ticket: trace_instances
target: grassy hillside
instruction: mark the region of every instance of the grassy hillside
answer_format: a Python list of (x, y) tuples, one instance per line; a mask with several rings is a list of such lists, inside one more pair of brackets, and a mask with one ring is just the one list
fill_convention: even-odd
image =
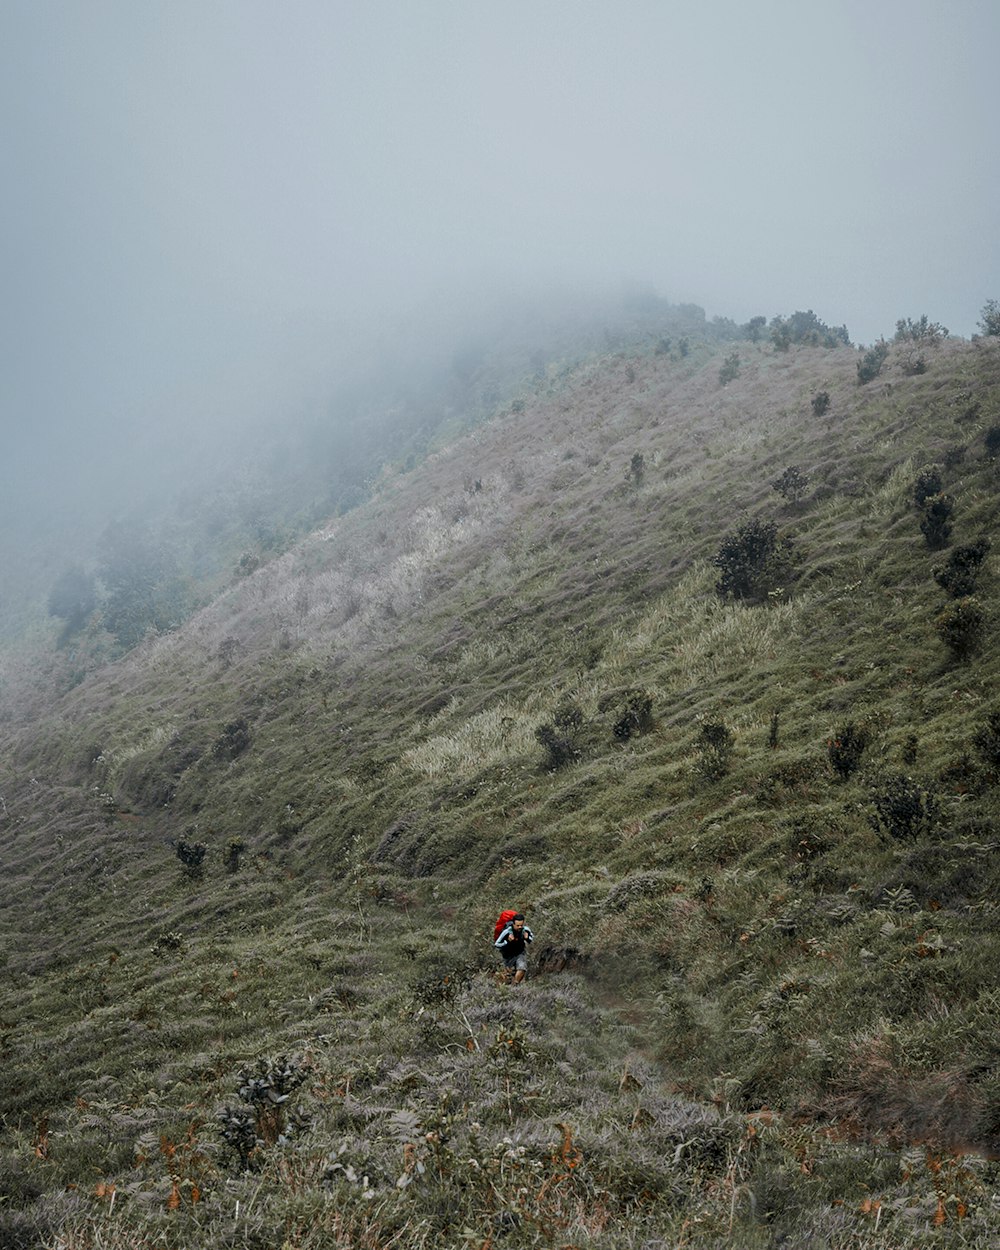
[[(407, 456), (385, 467), (370, 500), (227, 589), (182, 628), (73, 685), (50, 659), (58, 700), (9, 672), (1, 809), (4, 984), (0, 1022), (0, 1245), (317, 1247), (992, 1246), (1000, 1226), (997, 888), (1000, 878), (996, 553), (976, 544), (995, 530), (998, 484), (991, 432), (1000, 422), (1000, 342), (989, 339), (928, 346), (922, 373), (899, 344), (874, 380), (860, 386), (854, 349), (694, 343), (686, 354), (646, 342), (539, 375), (531, 392), (416, 467)], [(521, 905), (536, 933), (533, 977), (516, 991), (495, 982), (489, 938), (497, 911)], [(745, 598), (720, 595), (719, 548), (736, 536), (736, 571), (753, 575)], [(770, 541), (771, 559), (753, 564), (751, 540)]]

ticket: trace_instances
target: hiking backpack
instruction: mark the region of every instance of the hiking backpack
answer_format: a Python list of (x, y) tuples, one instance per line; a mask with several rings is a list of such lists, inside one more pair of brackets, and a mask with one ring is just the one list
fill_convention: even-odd
[(515, 909), (506, 909), (501, 912), (496, 922), (494, 934), (494, 943), (498, 939), (503, 931), (518, 913)]

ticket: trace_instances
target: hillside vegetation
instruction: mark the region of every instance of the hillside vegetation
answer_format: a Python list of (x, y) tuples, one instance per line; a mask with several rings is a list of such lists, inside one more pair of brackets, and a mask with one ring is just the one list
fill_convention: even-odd
[[(1000, 732), (996, 550), (1000, 424), (1000, 340), (897, 342), (876, 362), (846, 345), (785, 344), (779, 339), (632, 343), (539, 369), (518, 397), (454, 441), (385, 463), (368, 499), (226, 587), (181, 627), (88, 674), (57, 651), (28, 680), (9, 670), (0, 795), (4, 980), (0, 1011), (0, 1246), (127, 1247), (600, 1247), (991, 1247), (1000, 1228), (1000, 1044), (997, 1040)], [(489, 937), (498, 910), (519, 905), (536, 933), (531, 978), (516, 990), (497, 982)]]

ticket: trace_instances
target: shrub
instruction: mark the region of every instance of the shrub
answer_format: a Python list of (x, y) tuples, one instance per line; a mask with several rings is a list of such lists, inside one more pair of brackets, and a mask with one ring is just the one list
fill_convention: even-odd
[(938, 494), (931, 497), (925, 501), (923, 517), (920, 522), (920, 528), (928, 547), (933, 550), (941, 548), (947, 544), (952, 530), (952, 517), (954, 510), (954, 501), (950, 495)]
[(914, 483), (913, 492), (915, 505), (919, 508), (924, 507), (928, 499), (941, 493), (943, 484), (939, 467), (935, 465), (930, 465), (921, 470)]
[(991, 459), (996, 459), (1000, 453), (1000, 425), (993, 425), (986, 432), (984, 436), (984, 445), (987, 456)]
[(814, 416), (819, 417), (824, 415), (829, 409), (831, 403), (829, 392), (824, 390), (817, 393), (813, 398), (811, 402), (811, 408)]
[(828, 753), (831, 765), (843, 781), (849, 778), (859, 767), (862, 755), (869, 742), (869, 733), (862, 727), (858, 727), (852, 722), (843, 727), (828, 743)]
[(772, 341), (778, 350), (787, 350), (791, 343), (809, 346), (819, 346), (830, 349), (850, 343), (847, 326), (831, 327), (822, 322), (812, 310), (793, 312), (788, 318), (776, 317), (772, 320), (770, 329)]
[(642, 483), (644, 477), (645, 467), (644, 455), (640, 452), (637, 452), (632, 455), (629, 468), (625, 473), (626, 480), (631, 482), (638, 486)]
[(1000, 776), (1000, 709), (993, 709), (987, 716), (986, 722), (973, 737), (973, 744), (993, 778)]
[(579, 704), (572, 700), (565, 700), (556, 710), (553, 716), (554, 725), (558, 728), (570, 731), (578, 729), (583, 723), (583, 712)]
[(762, 316), (756, 316), (751, 318), (744, 328), (744, 332), (747, 338), (752, 342), (758, 342), (766, 325), (766, 317)]
[(697, 742), (699, 753), (697, 771), (705, 780), (717, 780), (727, 773), (730, 766), (733, 749), (733, 733), (723, 721), (706, 720), (702, 725)]
[(776, 524), (755, 519), (745, 523), (723, 541), (712, 563), (722, 571), (715, 588), (719, 595), (759, 602), (779, 588), (783, 579), (789, 571), (791, 545), (787, 539), (778, 539)]
[(889, 353), (889, 347), (883, 339), (863, 354), (857, 365), (857, 375), (859, 385), (863, 385), (875, 379), (880, 373)]
[(930, 322), (925, 313), (916, 321), (906, 318), (897, 321), (894, 341), (899, 342), (911, 341), (936, 343), (941, 340), (948, 337), (948, 329), (939, 323)]
[(567, 764), (577, 757), (578, 753), (571, 739), (560, 735), (552, 723), (544, 723), (535, 728), (535, 739), (545, 748), (547, 755), (547, 765), (550, 770), (556, 770)]
[(726, 385), (737, 377), (740, 369), (740, 361), (738, 353), (734, 352), (725, 358), (723, 364), (720, 368), (718, 376), (720, 385)]
[(771, 483), (773, 489), (789, 502), (796, 503), (800, 500), (807, 488), (810, 480), (807, 474), (802, 473), (797, 466), (792, 466), (785, 469), (782, 475)]
[(213, 745), (213, 753), (216, 758), (222, 760), (234, 760), (249, 747), (251, 739), (249, 724), (246, 719), (242, 718), (226, 725), (222, 733)]
[(635, 689), (626, 692), (624, 702), (613, 725), (614, 736), (621, 741), (626, 741), (634, 734), (648, 730), (652, 723), (651, 713), (652, 697), (645, 690)]
[(970, 596), (957, 600), (938, 615), (935, 624), (937, 633), (942, 642), (951, 649), (956, 658), (963, 660), (967, 659), (978, 649), (981, 639), (985, 620), (985, 616), (981, 606), (975, 597)]
[(975, 593), (980, 567), (990, 547), (990, 539), (982, 538), (975, 543), (956, 547), (951, 553), (946, 564), (933, 570), (934, 579), (948, 594), (955, 598), (965, 598)]
[(177, 842), (176, 851), (177, 856), (188, 870), (199, 870), (206, 853), (206, 846), (199, 842), (190, 843), (183, 839)]
[(870, 798), (874, 811), (869, 818), (873, 829), (884, 839), (897, 841), (911, 841), (934, 830), (938, 823), (940, 810), (936, 794), (905, 773), (886, 775), (878, 780), (870, 788)]
[(983, 334), (988, 337), (1000, 336), (1000, 302), (995, 299), (989, 299), (981, 311), (981, 318), (979, 324)]
[(243, 839), (237, 836), (230, 838), (227, 842), (223, 852), (223, 862), (226, 869), (231, 873), (236, 873), (239, 869), (241, 857), (247, 848)]

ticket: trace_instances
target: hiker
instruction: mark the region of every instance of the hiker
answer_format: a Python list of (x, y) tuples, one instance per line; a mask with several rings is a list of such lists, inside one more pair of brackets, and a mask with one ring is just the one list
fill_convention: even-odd
[(509, 973), (514, 972), (513, 984), (520, 984), (525, 978), (528, 965), (526, 944), (533, 942), (533, 934), (530, 928), (526, 926), (524, 914), (518, 912), (514, 914), (496, 939), (494, 944), (502, 956), (505, 971)]

